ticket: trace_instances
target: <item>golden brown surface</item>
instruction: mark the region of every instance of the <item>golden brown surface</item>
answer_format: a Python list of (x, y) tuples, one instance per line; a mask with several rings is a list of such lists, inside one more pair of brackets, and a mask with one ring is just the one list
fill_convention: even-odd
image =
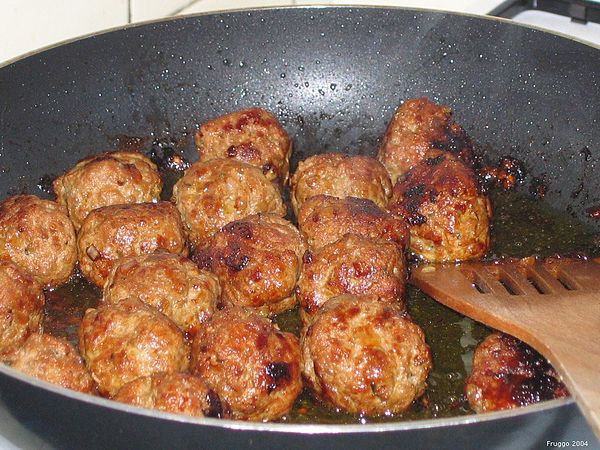
[(272, 214), (257, 214), (229, 223), (213, 236), (208, 246), (197, 253), (193, 258), (200, 266), (207, 266), (219, 277), (223, 290), (222, 300), (226, 306), (237, 305), (250, 307), (263, 314), (276, 314), (294, 307), (296, 303), (294, 288), (299, 277), (303, 255), (306, 248), (305, 241), (299, 232), (289, 221)]
[(77, 262), (77, 254), (75, 230), (64, 208), (55, 202), (41, 199), (33, 195), (18, 195), (7, 199), (0, 203), (0, 257), (7, 257), (19, 266), (30, 273), (43, 285), (54, 287), (68, 280)]
[(398, 413), (407, 409), (414, 400), (423, 394), (431, 365), (431, 352), (425, 341), (423, 331), (407, 317), (400, 308), (371, 296), (342, 295), (328, 301), (315, 315), (304, 330), (301, 338), (302, 356), (302, 373), (308, 385), (317, 397), (332, 407), (355, 413), (378, 415)]
[(490, 246), (489, 227), (492, 212), (489, 198), (481, 193), (472, 170), (459, 160), (451, 155), (437, 151), (427, 152), (427, 158), (408, 172), (394, 187), (393, 195), (389, 205), (390, 212), (404, 218), (410, 224), (410, 248), (414, 253), (431, 262), (458, 261), (480, 258), (486, 253)]
[(313, 250), (317, 250), (326, 245), (335, 242), (348, 233), (356, 234), (373, 239), (387, 240), (396, 243), (400, 248), (404, 249), (408, 246), (409, 232), (406, 222), (402, 219), (394, 216), (374, 203), (370, 200), (353, 197), (339, 198), (326, 195), (318, 195), (310, 198), (303, 203), (298, 215), (298, 225), (300, 230), (307, 239), (309, 247)]
[(475, 350), (472, 372), (466, 381), (465, 390), (469, 403), (474, 410), (480, 413), (524, 406), (541, 401), (568, 396), (567, 390), (552, 367), (546, 359), (526, 344), (508, 335), (497, 332), (488, 336)]
[(188, 374), (180, 373), (159, 373), (138, 378), (124, 385), (113, 398), (114, 400), (145, 408), (200, 417), (213, 417), (226, 418), (228, 414), (217, 394), (201, 379)]
[(194, 335), (198, 329), (214, 312), (221, 293), (219, 282), (215, 275), (205, 270), (201, 270), (191, 261), (184, 256), (165, 252), (160, 252), (152, 254), (125, 258), (118, 261), (104, 285), (103, 298), (104, 303), (114, 303), (127, 298), (136, 298), (149, 305), (153, 306), (172, 320), (186, 333)]
[(193, 341), (190, 371), (205, 380), (231, 408), (233, 418), (245, 420), (265, 421), (277, 419), (289, 411), (302, 388), (300, 373), (300, 350), (298, 340), (294, 335), (279, 331), (269, 320), (248, 309), (238, 306), (215, 313), (206, 327), (202, 328)]
[(46, 334), (32, 334), (25, 342), (16, 355), (12, 367), (29, 375), (60, 386), (85, 393), (96, 394), (96, 386), (81, 357), (75, 348), (67, 340)]
[(191, 244), (198, 248), (204, 246), (213, 234), (228, 223), (256, 213), (272, 213), (283, 217), (287, 213), (279, 190), (262, 173), (260, 169), (245, 163), (229, 159), (218, 159), (205, 162), (198, 162), (192, 165), (175, 185), (173, 191), (173, 198), (185, 224)]
[(78, 236), (78, 254), (81, 271), (87, 278), (98, 286), (102, 288), (114, 266), (119, 259), (126, 257), (152, 253), (159, 250), (186, 256), (188, 253), (181, 218), (175, 206), (168, 202), (113, 205), (100, 208), (91, 212), (84, 222)]
[(270, 180), (277, 178), (284, 183), (288, 180), (289, 172), (289, 161), (292, 149), (292, 143), (286, 131), (271, 113), (261, 108), (251, 108), (230, 113), (216, 118), (202, 124), (195, 137), (196, 144), (201, 162), (219, 158), (233, 158), (260, 168), (265, 176)]
[(103, 153), (91, 156), (79, 162), (66, 173), (55, 180), (53, 186), (59, 203), (65, 205), (77, 231), (91, 210), (109, 205), (151, 202), (159, 199), (162, 188), (162, 182), (156, 165), (148, 158), (141, 153), (126, 151)]
[(403, 308), (406, 277), (406, 267), (403, 254), (394, 243), (387, 241), (379, 241), (347, 233), (343, 238), (316, 251), (308, 251), (304, 256), (304, 262), (297, 288), (298, 300), (303, 309), (303, 319), (314, 314), (328, 300), (341, 294), (370, 294), (386, 302), (391, 303)]
[(473, 153), (472, 142), (461, 126), (452, 120), (452, 110), (449, 106), (438, 105), (425, 98), (409, 99), (399, 106), (388, 126), (377, 157), (383, 164), (390, 174), (393, 184), (397, 181), (400, 176), (425, 158), (427, 151), (434, 148), (447, 151), (456, 155), (470, 165), (473, 160)]
[(125, 384), (139, 377), (161, 372), (177, 372), (184, 371), (188, 368), (189, 349), (182, 332), (173, 322), (160, 312), (136, 299), (127, 299), (115, 304), (102, 304), (96, 309), (88, 309), (83, 318), (79, 331), (79, 344), (81, 353), (102, 395), (113, 396)]
[(301, 205), (312, 196), (323, 194), (341, 198), (349, 197), (349, 196), (369, 199), (382, 208), (386, 208), (392, 187), (389, 176), (385, 168), (376, 159), (366, 156), (351, 156), (339, 153), (325, 153), (312, 156), (298, 163), (298, 167), (291, 179), (291, 186), (292, 192), (291, 199), (294, 212), (297, 216)]
[(0, 360), (9, 362), (14, 358), (14, 354), (31, 334), (41, 333), (45, 298), (40, 284), (30, 275), (11, 262), (0, 258)]

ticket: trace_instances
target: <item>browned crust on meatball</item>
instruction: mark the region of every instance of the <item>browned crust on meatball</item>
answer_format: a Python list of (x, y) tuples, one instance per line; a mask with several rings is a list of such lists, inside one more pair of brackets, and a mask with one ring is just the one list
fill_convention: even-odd
[(472, 371), (465, 384), (465, 392), (470, 405), (478, 413), (507, 409), (524, 406), (546, 400), (564, 397), (569, 395), (568, 391), (549, 362), (541, 355), (524, 343), (510, 336), (497, 332), (488, 336), (475, 350)]
[(393, 216), (370, 200), (353, 197), (339, 198), (326, 195), (318, 195), (310, 198), (303, 203), (298, 215), (298, 225), (300, 230), (307, 239), (309, 247), (313, 250), (317, 250), (326, 245), (335, 242), (348, 233), (356, 234), (373, 239), (380, 239), (393, 242), (403, 249), (408, 246), (409, 231), (406, 223), (403, 219)]
[(103, 302), (114, 303), (127, 298), (137, 298), (143, 302), (154, 307), (171, 319), (186, 333), (193, 336), (202, 325), (215, 311), (221, 292), (218, 278), (210, 272), (200, 269), (191, 261), (184, 256), (165, 252), (160, 252), (149, 255), (140, 255), (119, 260), (104, 285)]
[(328, 301), (311, 320), (301, 336), (302, 360), (302, 373), (307, 384), (316, 396), (330, 406), (349, 412), (370, 415), (379, 415), (399, 413), (406, 410), (414, 400), (424, 393), (427, 377), (431, 368), (431, 353), (421, 329), (406, 316), (400, 308), (371, 296), (342, 295)]
[(205, 380), (231, 408), (233, 418), (245, 420), (266, 421), (276, 419), (289, 412), (302, 388), (300, 372), (300, 350), (298, 338), (290, 333), (282, 332), (268, 319), (246, 308), (236, 307), (216, 312), (206, 327), (202, 328), (193, 341), (192, 352), (191, 372)]
[(42, 332), (42, 324), (45, 300), (41, 285), (29, 274), (10, 261), (0, 258), (0, 360), (10, 362), (14, 359), (15, 353), (30, 335)]
[(181, 331), (173, 322), (160, 312), (136, 299), (127, 299), (115, 304), (102, 304), (96, 309), (87, 309), (79, 328), (79, 344), (81, 353), (102, 395), (113, 396), (125, 384), (139, 377), (161, 372), (179, 372), (187, 370), (189, 361), (189, 348)]
[(211, 159), (226, 158), (236, 159), (260, 168), (269, 180), (279, 179), (282, 183), (286, 183), (289, 175), (289, 161), (292, 150), (292, 142), (286, 131), (271, 113), (261, 108), (250, 108), (220, 116), (202, 124), (195, 137), (200, 160), (207, 161)]
[(226, 306), (237, 305), (250, 307), (263, 314), (273, 315), (292, 308), (297, 304), (294, 289), (300, 273), (302, 257), (306, 248), (306, 243), (299, 231), (288, 221), (273, 214), (257, 214), (229, 223), (213, 236), (208, 247), (197, 253), (193, 258), (198, 263), (209, 267), (219, 277), (223, 290), (222, 300)]
[(33, 195), (19, 195), (7, 199), (0, 204), (0, 257), (7, 257), (22, 268), (32, 274), (42, 285), (54, 287), (68, 280), (74, 268), (77, 261), (76, 234), (72, 224), (64, 208), (55, 202), (41, 199)]
[(488, 251), (490, 242), (489, 227), (492, 213), (490, 199), (481, 192), (472, 169), (453, 156), (439, 151), (432, 151), (427, 154), (427, 158), (408, 172), (394, 187), (394, 191), (389, 206), (390, 212), (404, 218), (410, 224), (410, 248), (414, 253), (431, 262), (456, 261), (480, 258)]
[(473, 144), (462, 127), (452, 120), (452, 111), (450, 107), (436, 104), (426, 98), (409, 99), (399, 106), (389, 124), (377, 156), (389, 172), (393, 183), (406, 172), (424, 159), (427, 151), (434, 148), (446, 151), (456, 155), (469, 165), (473, 164)]
[(291, 179), (292, 194), (291, 199), (294, 212), (297, 216), (300, 207), (310, 197), (321, 194), (342, 198), (350, 196), (369, 199), (382, 208), (386, 207), (391, 193), (392, 185), (388, 174), (384, 166), (373, 158), (366, 156), (351, 156), (339, 153), (325, 153), (312, 156), (300, 162), (296, 171)]
[(81, 357), (73, 345), (64, 339), (45, 334), (34, 334), (29, 337), (18, 352), (12, 365), (13, 368), (32, 376), (65, 388), (92, 394), (96, 394), (96, 386)]
[(91, 212), (85, 220), (79, 233), (77, 242), (79, 262), (82, 273), (91, 281), (102, 288), (111, 271), (118, 260), (125, 257), (152, 253), (159, 250), (186, 256), (188, 253), (181, 218), (175, 206), (168, 202), (122, 205), (112, 205), (97, 209)]
[(233, 159), (217, 159), (204, 162), (198, 162), (192, 165), (175, 185), (173, 191), (173, 198), (181, 214), (193, 246), (199, 248), (205, 245), (210, 237), (222, 227), (228, 223), (256, 213), (271, 213), (284, 217), (286, 211), (280, 192), (274, 184), (269, 181), (257, 167)]
[(81, 161), (66, 173), (55, 180), (53, 186), (59, 203), (64, 204), (77, 231), (90, 211), (100, 207), (118, 204), (141, 203), (158, 201), (162, 188), (162, 182), (157, 167), (151, 160), (141, 153), (129, 151), (119, 151), (115, 152), (107, 152), (91, 156)]
[(117, 401), (145, 408), (186, 415), (201, 417), (209, 417), (228, 418), (227, 407), (221, 401), (216, 393), (200, 378), (184, 373), (159, 373), (138, 378), (122, 386), (113, 399)]
[(370, 294), (382, 300), (403, 308), (406, 277), (406, 267), (403, 254), (394, 243), (387, 241), (378, 241), (352, 234), (347, 234), (338, 241), (327, 245), (316, 251), (309, 251), (305, 253), (303, 266), (296, 292), (298, 300), (303, 309), (303, 319), (315, 314), (318, 309), (330, 299), (341, 294)]

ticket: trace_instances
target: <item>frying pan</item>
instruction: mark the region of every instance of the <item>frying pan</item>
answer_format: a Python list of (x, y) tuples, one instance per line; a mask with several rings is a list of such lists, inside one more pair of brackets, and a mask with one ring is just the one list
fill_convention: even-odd
[[(400, 100), (424, 95), (455, 108), (457, 120), (468, 130), (491, 162), (508, 153), (523, 160), (531, 176), (543, 179), (547, 186), (546, 202), (597, 227), (584, 211), (600, 203), (600, 177), (593, 176), (600, 158), (600, 53), (595, 47), (502, 20), (418, 10), (356, 7), (303, 7), (246, 11), (186, 17), (128, 27), (55, 47), (0, 68), (0, 197), (26, 191), (44, 195), (50, 179), (89, 154), (121, 146), (135, 136), (175, 145), (191, 160), (195, 160), (191, 137), (199, 121), (251, 105), (260, 105), (276, 113), (296, 142), (292, 169), (299, 160), (317, 152), (337, 150), (355, 154), (373, 154), (387, 124)], [(249, 423), (190, 418), (134, 408), (50, 386), (2, 366), (0, 370), (0, 399), (3, 433), (18, 443), (21, 435), (31, 435), (59, 448), (236, 448), (241, 447), (264, 448), (444, 448), (545, 447), (548, 441), (587, 440), (592, 448), (597, 442), (571, 400), (558, 400), (512, 411), (438, 420), (362, 425), (306, 425)]]

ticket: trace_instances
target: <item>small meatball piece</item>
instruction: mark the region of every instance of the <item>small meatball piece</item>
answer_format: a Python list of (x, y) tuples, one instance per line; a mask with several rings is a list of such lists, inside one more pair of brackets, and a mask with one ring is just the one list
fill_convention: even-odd
[(66, 388), (90, 394), (96, 393), (96, 386), (81, 357), (75, 348), (67, 340), (46, 334), (34, 334), (29, 337), (16, 355), (12, 367), (29, 375)]
[(289, 221), (272, 214), (257, 214), (229, 223), (213, 236), (208, 247), (196, 254), (193, 258), (200, 266), (206, 265), (219, 277), (223, 290), (222, 300), (226, 306), (237, 305), (250, 307), (263, 314), (273, 315), (292, 308), (297, 304), (294, 289), (300, 273), (302, 257), (306, 249), (306, 244), (300, 233)]
[(72, 224), (63, 207), (52, 201), (44, 200), (32, 195), (19, 195), (7, 199), (0, 204), (0, 257), (6, 257), (31, 274), (44, 286), (55, 287), (67, 281), (74, 269), (77, 259), (76, 235)]
[(58, 202), (66, 206), (69, 215), (76, 229), (79, 230), (90, 211), (108, 205), (154, 202), (159, 200), (162, 187), (162, 181), (156, 165), (148, 158), (141, 153), (126, 151), (108, 152), (91, 156), (79, 162), (69, 171), (55, 180), (53, 186)]
[(392, 186), (385, 167), (373, 158), (365, 156), (350, 156), (338, 153), (326, 153), (312, 156), (300, 162), (296, 171), (292, 177), (291, 182), (292, 193), (291, 199), (294, 212), (298, 217), (298, 212), (303, 203), (312, 196), (323, 194), (341, 198), (350, 197), (348, 196), (370, 199), (380, 207), (385, 208), (391, 195)]
[(88, 309), (85, 313), (79, 331), (79, 343), (81, 352), (101, 394), (107, 396), (114, 396), (123, 385), (139, 377), (161, 372), (180, 372), (188, 369), (189, 348), (181, 331), (173, 322), (160, 312), (136, 299), (127, 299), (115, 304), (102, 304), (96, 309)]
[(268, 319), (246, 308), (236, 306), (216, 313), (207, 325), (200, 330), (192, 344), (192, 353), (191, 372), (205, 380), (230, 407), (233, 418), (245, 420), (266, 421), (277, 419), (288, 412), (302, 389), (300, 370), (300, 349), (297, 337), (290, 333), (282, 332)]
[(113, 400), (145, 408), (186, 415), (201, 417), (210, 417), (227, 418), (227, 411), (216, 393), (201, 379), (184, 373), (159, 373), (138, 378), (124, 385), (113, 398)]
[(11, 362), (17, 351), (31, 334), (41, 333), (45, 299), (41, 285), (29, 274), (8, 260), (0, 259), (0, 361)]
[(292, 142), (284, 128), (270, 112), (260, 108), (252, 108), (235, 112), (218, 117), (202, 124), (195, 138), (200, 160), (205, 161), (221, 158), (233, 158), (260, 168), (269, 180), (279, 179), (282, 183), (286, 183), (289, 175), (289, 161), (292, 149)]
[(456, 155), (470, 166), (473, 162), (473, 145), (463, 128), (452, 120), (452, 109), (447, 106), (438, 105), (425, 98), (407, 100), (398, 108), (389, 124), (377, 156), (378, 160), (386, 167), (394, 184), (406, 172), (424, 159), (427, 151), (433, 148), (446, 151)]
[(458, 261), (480, 258), (488, 251), (490, 242), (489, 227), (492, 213), (489, 199), (480, 190), (473, 171), (453, 156), (440, 152), (431, 152), (429, 158), (409, 171), (395, 186), (389, 209), (392, 213), (405, 218), (410, 226), (410, 249), (420, 257), (431, 262)]
[(103, 299), (104, 303), (115, 303), (127, 298), (138, 298), (143, 302), (154, 307), (171, 319), (186, 333), (194, 335), (198, 329), (214, 312), (221, 292), (219, 281), (215, 275), (207, 271), (199, 269), (194, 263), (183, 256), (164, 252), (160, 252), (149, 255), (143, 255), (121, 259), (115, 267), (104, 286)]
[(403, 308), (406, 277), (405, 261), (403, 254), (394, 243), (387, 241), (378, 241), (352, 234), (347, 234), (341, 239), (314, 252), (308, 251), (304, 257), (304, 262), (297, 288), (297, 297), (302, 308), (301, 315), (304, 320), (315, 313), (328, 300), (341, 294), (369, 294), (386, 302), (391, 303)]
[(307, 237), (309, 247), (313, 250), (317, 250), (328, 244), (335, 242), (348, 233), (356, 234), (376, 240), (386, 240), (396, 243), (402, 250), (408, 246), (409, 229), (405, 221), (392, 215), (378, 206), (370, 200), (352, 197), (340, 198), (324, 195), (317, 195), (304, 202), (298, 214), (298, 223), (300, 231)]
[(84, 222), (78, 236), (78, 253), (80, 268), (85, 277), (101, 288), (118, 260), (125, 257), (152, 253), (158, 250), (163, 250), (167, 252), (187, 256), (188, 252), (181, 218), (176, 208), (168, 202), (122, 205), (113, 205), (97, 209), (91, 212)]
[(465, 392), (470, 405), (478, 413), (507, 409), (524, 406), (542, 401), (569, 396), (568, 391), (551, 365), (545, 358), (526, 344), (510, 336), (497, 332), (488, 336), (475, 350), (472, 371), (465, 384)]
[(301, 340), (302, 360), (302, 371), (304, 378), (316, 397), (332, 407), (348, 412), (374, 416), (404, 412), (413, 401), (424, 393), (427, 379), (431, 366), (431, 353), (421, 329), (406, 316), (400, 308), (371, 296), (342, 295), (328, 301), (311, 320), (303, 332)]
[(276, 186), (267, 179), (259, 169), (251, 165), (231, 159), (219, 159), (206, 162), (198, 162), (192, 165), (175, 185), (173, 191), (173, 198), (180, 212), (188, 232), (190, 241), (194, 247), (199, 248), (206, 245), (208, 239), (223, 226), (230, 222), (258, 213), (272, 213), (282, 217), (287, 213), (280, 193)]

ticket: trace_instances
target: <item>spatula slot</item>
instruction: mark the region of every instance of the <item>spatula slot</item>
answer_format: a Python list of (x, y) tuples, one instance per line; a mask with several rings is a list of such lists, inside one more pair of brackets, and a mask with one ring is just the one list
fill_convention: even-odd
[(484, 278), (474, 270), (463, 270), (462, 272), (464, 276), (468, 279), (472, 286), (477, 291), (482, 294), (488, 294), (492, 292), (492, 290)]
[(543, 295), (551, 293), (551, 291), (547, 289), (546, 285), (542, 284), (538, 278), (536, 278), (534, 274), (528, 274), (527, 279), (527, 280), (539, 294), (543, 294)]
[(571, 291), (578, 290), (579, 288), (578, 284), (570, 275), (563, 272), (564, 271), (559, 271), (557, 274), (557, 279), (562, 285), (565, 289)]
[(520, 287), (514, 283), (513, 283), (511, 279), (506, 276), (507, 275), (501, 272), (499, 276), (498, 280), (500, 283), (506, 290), (510, 295), (522, 295), (524, 294)]

